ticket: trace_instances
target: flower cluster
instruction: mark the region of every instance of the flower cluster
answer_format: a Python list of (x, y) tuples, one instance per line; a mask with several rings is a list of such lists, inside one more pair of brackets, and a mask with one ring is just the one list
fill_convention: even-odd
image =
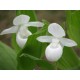
[[(65, 46), (70, 47), (75, 46), (78, 44), (76, 42), (70, 39), (64, 38), (66, 34), (65, 33), (64, 29), (58, 24), (57, 23), (53, 23), (49, 25), (48, 30), (48, 32), (53, 36), (47, 36), (49, 35), (45, 36), (40, 36), (36, 39), (41, 42), (46, 42), (50, 43), (47, 47), (45, 51), (45, 54), (48, 61), (56, 61), (60, 59), (62, 55), (63, 51), (63, 47)], [(3, 30), (0, 34), (1, 35), (12, 33), (16, 33), (16, 41), (19, 46), (19, 47), (23, 48), (25, 44), (26, 43), (29, 36), (32, 35), (31, 31), (29, 31), (28, 27), (32, 26), (33, 27), (43, 27), (44, 24), (43, 23), (38, 21), (34, 22), (29, 22), (30, 18), (28, 15), (21, 15), (17, 16), (15, 19), (14, 17), (13, 24), (13, 25), (15, 25), (10, 28)]]

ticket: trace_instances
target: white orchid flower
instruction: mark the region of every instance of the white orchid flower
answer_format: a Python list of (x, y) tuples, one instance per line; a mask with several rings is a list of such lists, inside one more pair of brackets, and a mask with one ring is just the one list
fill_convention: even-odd
[(42, 27), (44, 24), (43, 23), (38, 21), (34, 22), (29, 22), (30, 18), (28, 15), (20, 15), (16, 17), (15, 17), (13, 21), (13, 25), (15, 25), (10, 28), (3, 30), (0, 35), (2, 35), (12, 33), (16, 33), (16, 39), (17, 43), (19, 46), (19, 47), (23, 48), (28, 38), (28, 36), (32, 35), (32, 34), (28, 29), (28, 27), (32, 26), (35, 27)]
[(48, 30), (49, 33), (53, 35), (51, 36), (41, 36), (36, 39), (41, 42), (46, 42), (50, 43), (48, 47), (46, 48), (45, 53), (46, 57), (48, 61), (56, 61), (60, 59), (62, 55), (63, 51), (63, 47), (65, 46), (70, 47), (75, 46), (78, 44), (76, 42), (70, 39), (64, 38), (65, 34), (65, 32), (62, 27), (58, 24), (57, 23), (53, 23), (49, 25)]

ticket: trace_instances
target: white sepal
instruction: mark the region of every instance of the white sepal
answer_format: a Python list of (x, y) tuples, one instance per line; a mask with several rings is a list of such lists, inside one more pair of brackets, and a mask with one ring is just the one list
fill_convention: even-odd
[(70, 39), (65, 38), (61, 38), (60, 41), (63, 46), (72, 47), (73, 46), (77, 46), (77, 43), (74, 41)]
[(1, 35), (12, 33), (16, 33), (17, 32), (19, 27), (17, 26), (13, 26), (9, 28), (2, 31), (0, 34)]
[(43, 27), (45, 25), (41, 22), (38, 21), (34, 22), (30, 22), (26, 25), (28, 26), (37, 27)]
[(60, 38), (64, 36), (65, 36), (65, 32), (63, 28), (58, 24), (57, 23), (53, 23), (51, 24), (50, 24), (48, 28), (48, 32), (50, 33), (55, 37)]
[(37, 37), (37, 40), (41, 42), (46, 42), (51, 43), (53, 38), (52, 36), (39, 36), (41, 37)]
[(13, 24), (16, 25), (23, 25), (29, 22), (30, 18), (28, 15), (20, 15), (16, 17), (15, 17), (13, 21)]
[(59, 44), (55, 47), (56, 48), (52, 47), (51, 43), (48, 47), (47, 45), (47, 49), (46, 47), (45, 53), (47, 60), (52, 62), (57, 61), (61, 58), (63, 51), (63, 46), (62, 48), (60, 44)]

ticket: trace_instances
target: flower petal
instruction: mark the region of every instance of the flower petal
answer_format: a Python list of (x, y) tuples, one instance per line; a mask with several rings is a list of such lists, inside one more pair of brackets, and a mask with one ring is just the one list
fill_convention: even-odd
[(0, 34), (1, 35), (12, 33), (16, 33), (18, 30), (18, 26), (13, 26), (9, 28), (2, 31)]
[(17, 16), (15, 19), (14, 17), (13, 24), (16, 25), (21, 25), (25, 24), (29, 22), (30, 18), (28, 15), (21, 15)]
[(29, 29), (25, 26), (21, 26), (18, 32), (19, 33), (21, 37), (25, 38), (33, 34), (28, 30)]
[(63, 46), (69, 46), (67, 47), (77, 46), (77, 43), (74, 41), (70, 39), (65, 38), (61, 38), (60, 41)]
[(65, 36), (65, 32), (63, 28), (58, 24), (57, 23), (53, 23), (51, 24), (50, 24), (48, 28), (48, 32), (50, 33), (55, 37), (60, 38), (64, 36)]
[(28, 26), (39, 27), (43, 27), (45, 25), (41, 22), (37, 21), (38, 22), (30, 22), (29, 21)]
[(37, 38), (38, 41), (43, 42), (50, 42), (48, 43), (52, 42), (53, 36), (41, 36)]

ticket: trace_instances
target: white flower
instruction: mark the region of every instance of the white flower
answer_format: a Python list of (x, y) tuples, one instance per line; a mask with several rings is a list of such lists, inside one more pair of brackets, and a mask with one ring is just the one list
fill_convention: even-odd
[(65, 32), (62, 27), (58, 24), (57, 23), (53, 23), (49, 25), (48, 30), (49, 33), (53, 35), (51, 36), (41, 36), (36, 39), (41, 42), (47, 42), (51, 44), (46, 48), (45, 53), (46, 57), (48, 61), (55, 61), (59, 60), (62, 55), (63, 51), (63, 47), (65, 46), (70, 47), (75, 46), (78, 44), (76, 42), (70, 39), (64, 38), (63, 37), (65, 36)]
[(43, 25), (43, 23), (38, 21), (34, 22), (29, 22), (30, 18), (28, 15), (20, 15), (16, 17), (15, 17), (13, 21), (13, 25), (15, 25), (10, 28), (3, 30), (0, 35), (2, 35), (12, 33), (16, 33), (16, 40), (18, 45), (22, 48), (23, 48), (28, 38), (28, 36), (32, 35), (32, 34), (28, 29), (28, 27), (32, 26), (33, 27), (42, 27)]

